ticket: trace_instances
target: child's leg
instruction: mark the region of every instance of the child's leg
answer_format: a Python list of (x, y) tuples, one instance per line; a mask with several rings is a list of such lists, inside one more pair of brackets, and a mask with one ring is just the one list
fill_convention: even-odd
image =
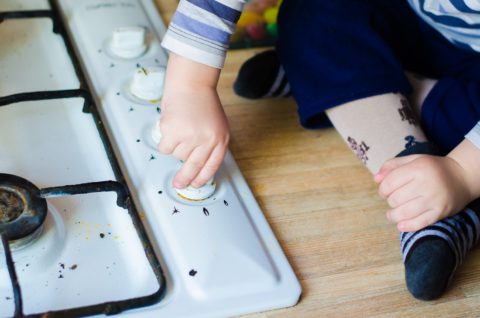
[(389, 93), (360, 99), (326, 110), (327, 116), (355, 154), (374, 175), (385, 161), (394, 157), (403, 150), (411, 147), (417, 143), (427, 141), (416, 118), (406, 98), (399, 94)]
[[(421, 112), (422, 122), (429, 139), (435, 141), (440, 147), (443, 153), (448, 152), (463, 140), (465, 135), (480, 119), (480, 54), (476, 55), (451, 47), (448, 54), (450, 58), (438, 59), (439, 64), (455, 62), (453, 66), (439, 67), (442, 72), (438, 80), (425, 80), (420, 81), (416, 78), (411, 78), (413, 85), (418, 87), (421, 94), (417, 95), (422, 107), (416, 111)], [(401, 245), (405, 263), (407, 287), (415, 297), (422, 299), (433, 299), (439, 297), (452, 278), (457, 268), (462, 262), (467, 252), (478, 242), (480, 233), (480, 200), (476, 200), (463, 211), (454, 216), (438, 222), (421, 231), (410, 233), (401, 233)], [(428, 280), (431, 276), (431, 272), (437, 273), (436, 277), (441, 277), (434, 281)], [(437, 53), (443, 50), (434, 49)]]
[(422, 123), (426, 130), (427, 134), (431, 140), (437, 143), (444, 152), (448, 152), (458, 145), (465, 138), (463, 138), (475, 125), (480, 119), (480, 53), (477, 65), (479, 80), (473, 80), (456, 77), (447, 77), (441, 78), (428, 95), (421, 108)]
[[(378, 162), (401, 153), (431, 153), (433, 147), (427, 147), (421, 142), (413, 143), (405, 150), (401, 142), (406, 136), (423, 137), (418, 127), (400, 119), (409, 117), (399, 111), (403, 96), (410, 94), (410, 86), (402, 71), (405, 65), (424, 75), (433, 77), (438, 74), (430, 66), (428, 52), (424, 50), (423, 42), (429, 41), (431, 34), (425, 35), (421, 22), (403, 0), (377, 1), (338, 0), (334, 1), (309, 1), (285, 0), (279, 18), (280, 36), (278, 46), (278, 54), (288, 76), (293, 94), (297, 101), (302, 124), (309, 128), (325, 126), (325, 111), (346, 141), (355, 141), (360, 155), (374, 148), (380, 150), (375, 156), (379, 156)], [(402, 234), (402, 251), (404, 255), (407, 285), (414, 296), (421, 299), (434, 299), (442, 294), (466, 252), (477, 240), (476, 233), (480, 233), (480, 223), (475, 212), (461, 212), (457, 217), (447, 219), (417, 232)], [(373, 144), (361, 143), (367, 138), (379, 138)], [(400, 136), (391, 135), (387, 138), (382, 138), (382, 134), (388, 134), (395, 130)], [(377, 163), (368, 168), (375, 172)]]
[[(467, 253), (478, 241), (480, 237), (480, 200), (454, 216), (440, 221), (417, 232), (401, 233), (400, 239), (405, 269), (405, 276), (407, 288), (417, 299), (430, 300), (440, 297), (447, 288), (457, 269), (464, 259)], [(384, 128), (381, 134), (377, 135), (379, 127), (398, 121), (395, 112), (388, 112), (389, 106), (395, 107), (395, 102), (399, 102), (396, 94), (385, 94), (355, 101), (327, 110), (327, 115), (341, 135), (349, 142), (351, 147), (360, 159), (367, 160), (366, 165), (373, 172), (379, 171), (376, 165), (380, 164), (398, 149), (398, 145), (394, 142), (399, 140), (398, 135), (408, 131), (408, 127), (396, 124)], [(456, 83), (451, 91), (446, 88), (443, 80), (438, 80), (440, 90), (446, 99), (455, 99), (457, 102), (454, 117), (447, 112), (453, 108), (444, 108), (433, 114), (427, 115), (436, 119), (431, 123), (436, 127), (434, 138), (439, 141), (443, 149), (450, 150), (448, 146), (459, 144), (464, 135), (480, 118), (480, 83), (476, 85), (476, 89), (471, 89), (471, 94), (458, 94), (460, 82)], [(413, 85), (419, 90), (418, 98), (424, 101), (430, 90), (432, 93), (424, 104), (427, 110), (432, 108), (431, 104), (438, 105), (437, 89), (432, 89), (438, 81), (426, 80)], [(422, 154), (439, 155), (445, 152), (440, 151), (429, 143), (417, 142), (422, 140), (418, 139), (398, 155)], [(368, 154), (373, 155), (376, 160), (368, 161), (366, 150), (372, 150), (352, 142), (351, 134), (355, 134), (369, 137), (376, 141), (375, 146), (386, 146)], [(447, 130), (445, 123), (451, 119), (457, 126)], [(362, 121), (358, 124), (358, 117), (368, 117), (370, 121)], [(459, 121), (466, 124), (462, 131)], [(478, 101), (476, 105), (468, 100)], [(410, 132), (414, 133), (415, 129), (410, 128)], [(469, 83), (470, 89), (474, 83)], [(422, 137), (422, 131), (417, 127)], [(442, 131), (438, 137), (438, 130)], [(449, 138), (442, 138), (445, 134)], [(392, 141), (386, 142), (381, 139)]]
[(409, 72), (406, 72), (406, 75), (413, 89), (412, 92), (408, 98), (411, 106), (417, 118), (421, 119), (421, 110), (422, 106), (428, 95), (438, 81), (435, 79), (420, 76), (420, 75)]
[[(286, 0), (283, 5), (279, 18), (279, 31), (278, 54), (288, 75), (293, 93), (298, 103), (301, 123), (309, 129), (329, 125), (328, 118), (359, 158), (375, 173), (384, 162), (416, 143), (426, 141), (406, 98), (411, 91), (411, 87), (404, 73), (402, 61), (398, 57), (418, 53), (407, 50), (417, 47), (419, 40), (406, 38), (405, 34), (416, 34), (418, 18), (403, 0), (382, 1), (378, 0), (367, 1), (345, 0), (321, 2), (300, 2)], [(402, 43), (407, 48), (399, 53), (393, 39)]]

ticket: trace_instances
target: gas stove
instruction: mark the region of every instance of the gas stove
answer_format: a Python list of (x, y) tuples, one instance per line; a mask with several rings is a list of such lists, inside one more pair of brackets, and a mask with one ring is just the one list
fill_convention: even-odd
[(160, 46), (165, 27), (152, 0), (1, 0), (0, 6), (0, 192), (0, 263), (0, 317), (64, 317), (110, 315), (141, 317), (224, 317), (291, 306), (297, 303), (302, 290), (282, 250), (230, 153), (212, 181), (205, 188), (177, 190), (171, 186), (173, 176), (182, 163), (170, 156), (160, 154), (156, 149), (163, 77), (168, 55)]

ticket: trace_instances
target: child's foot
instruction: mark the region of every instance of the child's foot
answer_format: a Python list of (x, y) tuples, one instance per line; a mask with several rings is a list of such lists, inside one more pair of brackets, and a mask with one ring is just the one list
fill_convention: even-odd
[[(403, 232), (400, 237), (403, 260), (405, 267), (405, 276), (407, 288), (414, 297), (421, 300), (433, 300), (439, 298), (447, 288), (458, 267), (462, 262), (467, 253), (478, 241), (480, 237), (480, 200), (476, 200), (460, 213), (433, 224), (417, 232)], [(398, 154), (398, 157), (417, 154), (443, 155), (432, 142), (416, 142)]]
[(269, 50), (256, 55), (245, 62), (241, 67), (234, 85), (234, 90), (236, 94), (242, 97), (253, 99), (257, 99), (267, 97), (282, 97), (290, 95), (290, 86), (288, 83), (285, 73), (276, 53), (274, 50)]
[(480, 201), (478, 200), (471, 204), (463, 211), (451, 217), (445, 219), (416, 232), (407, 232), (401, 233), (401, 246), (405, 268), (405, 276), (407, 288), (414, 297), (421, 300), (434, 300), (441, 296), (448, 286), (458, 267), (462, 262), (468, 251), (478, 242), (480, 233)]

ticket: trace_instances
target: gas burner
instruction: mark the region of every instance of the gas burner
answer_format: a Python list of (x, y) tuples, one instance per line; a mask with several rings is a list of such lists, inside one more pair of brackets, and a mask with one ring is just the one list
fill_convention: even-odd
[(15, 241), (27, 238), (36, 232), (42, 225), (45, 220), (47, 213), (47, 204), (45, 199), (41, 197), (41, 190), (28, 181), (18, 176), (7, 174), (0, 174), (0, 235), (9, 241)]

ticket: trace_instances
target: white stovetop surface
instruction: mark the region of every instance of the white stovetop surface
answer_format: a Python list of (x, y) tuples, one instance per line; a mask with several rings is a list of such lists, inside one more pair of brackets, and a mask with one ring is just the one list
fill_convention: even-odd
[(36, 10), (49, 9), (49, 6), (48, 1), (42, 0), (31, 0), (27, 1), (21, 0), (2, 0), (1, 5), (2, 11), (6, 11), (27, 10)]
[[(136, 235), (127, 211), (117, 206), (115, 193), (61, 197), (47, 200), (50, 208), (43, 234), (40, 239), (22, 250), (14, 252), (14, 259), (22, 290), (25, 314), (82, 306), (152, 294), (159, 286), (144, 255), (142, 245)], [(114, 180), (114, 176), (92, 117), (82, 112), (83, 100), (79, 99), (19, 103), (0, 107), (0, 172), (18, 175), (29, 180), (41, 188), (97, 181)], [(26, 19), (22, 20), (7, 20), (0, 24), (0, 96), (24, 92), (47, 90), (74, 89), (80, 86), (61, 38), (53, 33), (50, 19)], [(13, 316), (13, 297), (3, 257), (0, 257), (0, 318)], [(28, 8), (48, 8), (47, 1), (4, 1), (0, 1), (0, 11)]]

